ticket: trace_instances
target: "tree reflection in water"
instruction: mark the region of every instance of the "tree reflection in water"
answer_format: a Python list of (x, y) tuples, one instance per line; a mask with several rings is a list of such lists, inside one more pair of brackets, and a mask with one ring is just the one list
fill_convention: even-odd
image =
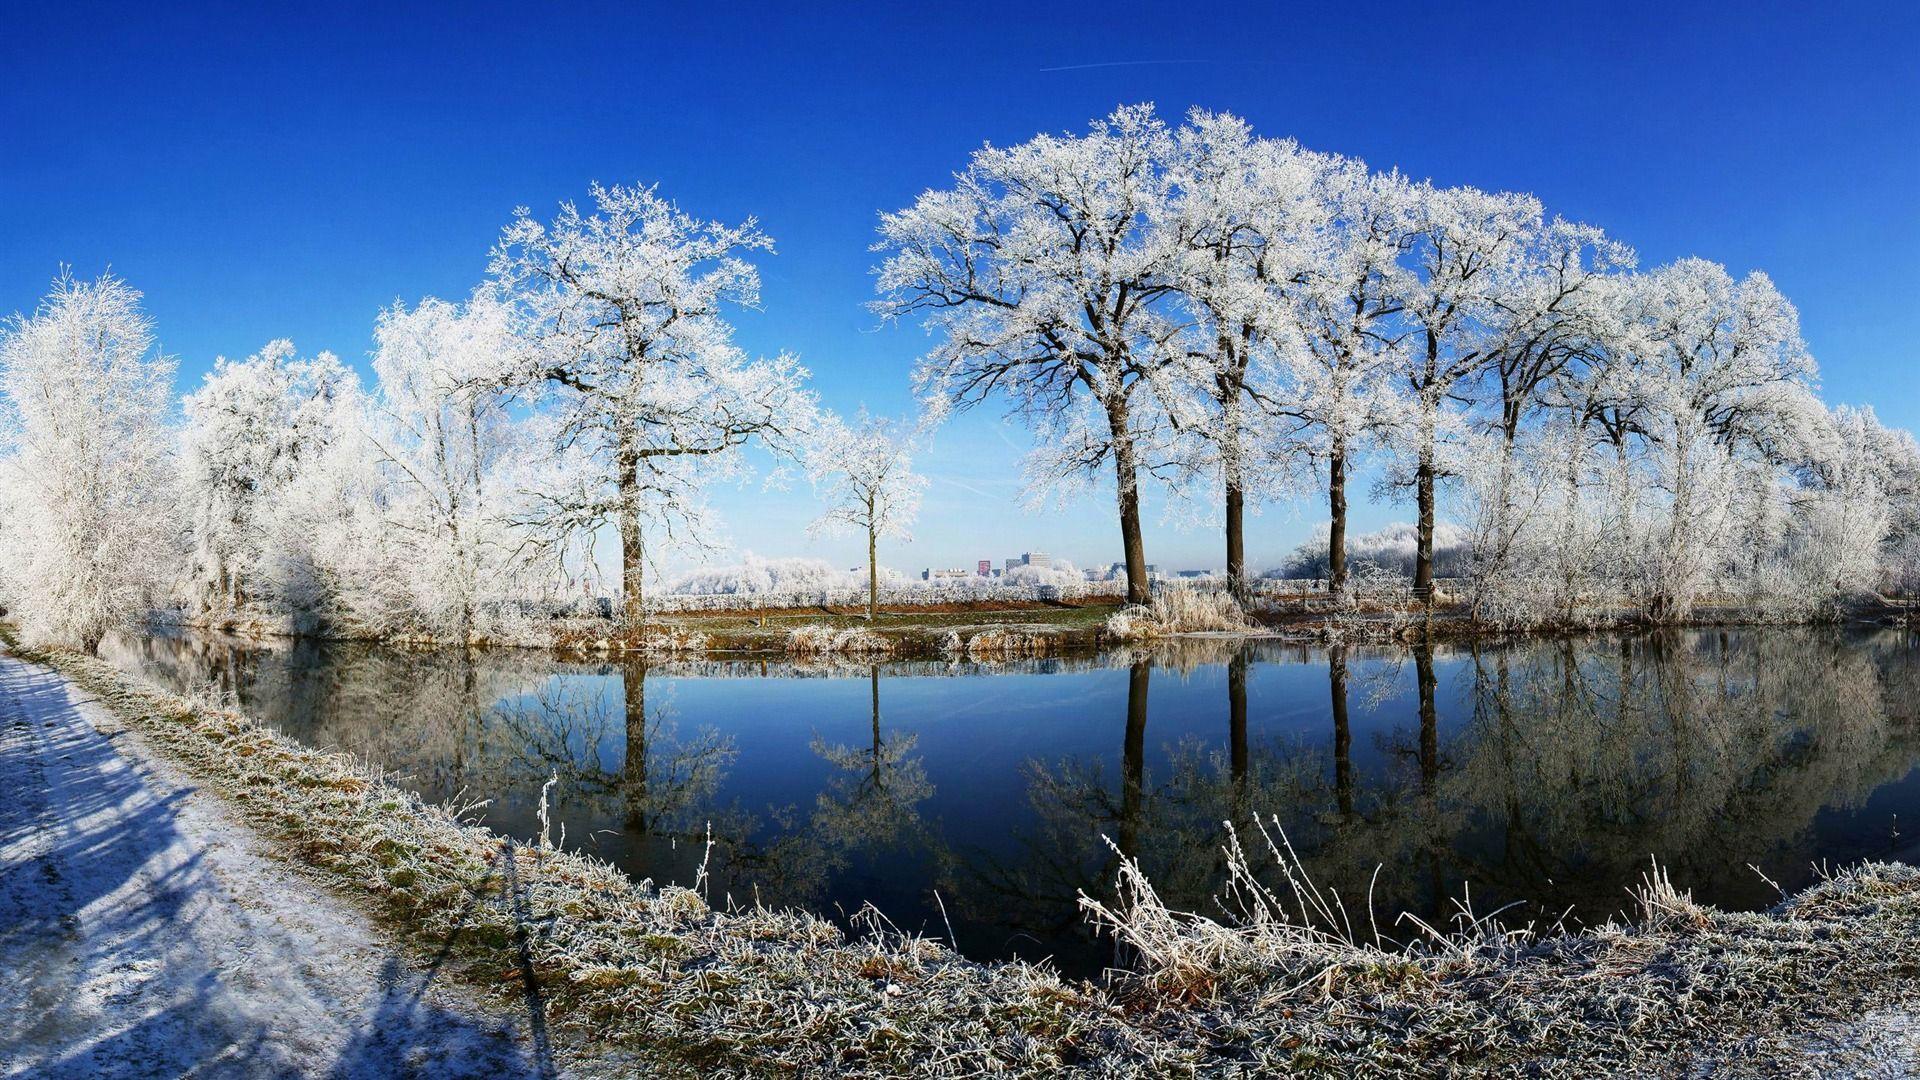
[(496, 828), (531, 835), (540, 785), (551, 775), (569, 842), (655, 880), (689, 882), (709, 847), (715, 898), (847, 910), (870, 898), (905, 927), (944, 933), (937, 890), (966, 949), (980, 955), (1054, 956), (1083, 971), (1114, 959), (1082, 923), (1075, 897), (1108, 893), (1119, 851), (1138, 858), (1170, 904), (1215, 913), (1224, 821), (1248, 830), (1257, 815), (1275, 815), (1315, 878), (1364, 909), (1369, 889), (1390, 934), (1398, 910), (1443, 920), (1468, 881), (1479, 910), (1516, 900), (1536, 920), (1609, 916), (1654, 854), (1705, 901), (1763, 907), (1775, 894), (1747, 863), (1794, 888), (1816, 860), (1919, 854), (1893, 830), (1893, 814), (1920, 815), (1920, 784), (1900, 785), (1920, 756), (1920, 667), (1911, 636), (1820, 631), (1735, 630), (1389, 649), (1202, 641), (1171, 648), (995, 665), (927, 663), (848, 666), (779, 663), (572, 664), (534, 653), (421, 652), (308, 642), (273, 647), (211, 638), (121, 637), (107, 650), (119, 663), (240, 702), (297, 738), (369, 759), (432, 799), (485, 797)]

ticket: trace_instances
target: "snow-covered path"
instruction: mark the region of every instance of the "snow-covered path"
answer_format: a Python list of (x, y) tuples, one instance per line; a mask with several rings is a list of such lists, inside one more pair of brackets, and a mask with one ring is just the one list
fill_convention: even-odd
[(431, 966), (421, 971), (346, 902), (266, 854), (265, 845), (227, 813), (216, 797), (197, 793), (127, 741), (135, 737), (56, 674), (0, 652), (0, 1077), (327, 1076), (509, 1077), (558, 1075), (551, 1053), (528, 1008), (485, 1003)]

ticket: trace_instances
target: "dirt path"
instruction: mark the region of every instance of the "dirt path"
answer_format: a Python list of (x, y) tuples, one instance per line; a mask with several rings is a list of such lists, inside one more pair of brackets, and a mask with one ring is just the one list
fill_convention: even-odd
[(420, 969), (346, 902), (268, 855), (264, 844), (231, 817), (215, 797), (199, 794), (130, 741), (136, 738), (59, 676), (0, 652), (0, 1077), (511, 1077), (564, 1075), (531, 1009), (482, 1000), (432, 967)]

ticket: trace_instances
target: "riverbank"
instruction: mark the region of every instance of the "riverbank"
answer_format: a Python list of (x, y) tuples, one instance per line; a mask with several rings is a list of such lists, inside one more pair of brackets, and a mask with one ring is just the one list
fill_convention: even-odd
[[(1095, 597), (1078, 600), (1003, 600), (925, 605), (882, 605), (877, 619), (868, 619), (863, 606), (763, 607), (657, 613), (641, 630), (627, 631), (607, 619), (577, 617), (527, 624), (511, 632), (477, 636), (465, 644), (476, 647), (550, 649), (563, 655), (749, 656), (810, 655), (841, 651), (900, 659), (985, 659), (1083, 654), (1139, 640), (1114, 630), (1115, 616), (1133, 610), (1114, 599)], [(1412, 600), (1371, 599), (1349, 608), (1336, 607), (1323, 595), (1282, 594), (1255, 603), (1240, 628), (1174, 626), (1152, 636), (1161, 639), (1184, 635), (1262, 637), (1303, 642), (1387, 643), (1640, 630), (1839, 623), (1912, 627), (1920, 608), (1908, 601), (1866, 601), (1813, 618), (1785, 619), (1732, 604), (1704, 605), (1682, 623), (1654, 623), (1631, 611), (1593, 612), (1581, 621), (1522, 627), (1485, 622), (1459, 602), (1428, 607)], [(262, 617), (165, 617), (159, 623), (258, 639), (289, 638), (378, 642), (393, 646), (434, 648), (460, 644), (427, 635), (384, 635), (342, 627), (299, 626)], [(837, 638), (846, 648), (820, 645)]]
[[(1098, 985), (1062, 979), (1041, 967), (971, 964), (934, 943), (883, 935), (850, 941), (835, 926), (800, 912), (712, 911), (696, 892), (639, 885), (591, 859), (512, 844), (423, 804), (337, 754), (303, 748), (234, 714), (159, 692), (89, 658), (48, 655), (265, 831), (431, 945), (449, 925), (461, 926), (459, 954), (497, 986), (539, 986), (552, 1028), (670, 1052), (678, 1062), (721, 1073), (777, 1072), (789, 1068), (864, 1074), (1061, 1070), (1075, 1065), (1104, 1075), (1297, 1069), (1334, 1074), (1375, 1070), (1427, 1075), (1679, 1071), (1716, 1061), (1729, 1071), (1802, 1070), (1818, 1046), (1822, 1072), (1855, 1052), (1857, 1041), (1833, 1026), (1904, 998), (1920, 964), (1920, 879), (1907, 867), (1869, 866), (1815, 887), (1768, 916), (1698, 910), (1669, 891), (1652, 891), (1633, 928), (1609, 927), (1579, 935), (1504, 935), (1483, 924), (1472, 935), (1405, 951), (1256, 926), (1236, 929), (1166, 914), (1137, 889), (1115, 913), (1145, 960), (1141, 972)], [(505, 895), (515, 904), (468, 914), (473, 895)]]

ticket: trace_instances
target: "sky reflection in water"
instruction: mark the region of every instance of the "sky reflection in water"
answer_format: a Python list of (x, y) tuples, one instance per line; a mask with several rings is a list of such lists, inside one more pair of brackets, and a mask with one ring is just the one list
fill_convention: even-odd
[(1444, 920), (1469, 882), (1476, 911), (1516, 902), (1508, 918), (1599, 920), (1617, 911), (1654, 854), (1700, 899), (1729, 907), (1764, 908), (1778, 895), (1748, 863), (1790, 890), (1811, 881), (1814, 863), (1920, 855), (1899, 824), (1920, 836), (1919, 646), (1903, 633), (1747, 629), (1411, 649), (1196, 644), (1178, 649), (987, 666), (910, 663), (803, 667), (782, 662), (566, 663), (536, 652), (416, 652), (345, 643), (249, 643), (207, 636), (116, 638), (108, 656), (180, 687), (213, 686), (291, 736), (382, 764), (429, 799), (488, 797), (487, 823), (529, 837), (541, 783), (557, 774), (554, 814), (569, 843), (657, 881), (691, 882), (711, 826), (715, 898), (802, 905), (843, 917), (869, 901), (901, 928), (954, 937), (972, 957), (1053, 957), (1071, 972), (1092, 973), (1112, 955), (1078, 915), (1077, 893), (1107, 894), (1117, 848), (1138, 856), (1169, 903), (1212, 914), (1225, 821), (1275, 814), (1316, 878), (1364, 912), (1369, 888), (1386, 933), (1407, 936), (1399, 911)]

